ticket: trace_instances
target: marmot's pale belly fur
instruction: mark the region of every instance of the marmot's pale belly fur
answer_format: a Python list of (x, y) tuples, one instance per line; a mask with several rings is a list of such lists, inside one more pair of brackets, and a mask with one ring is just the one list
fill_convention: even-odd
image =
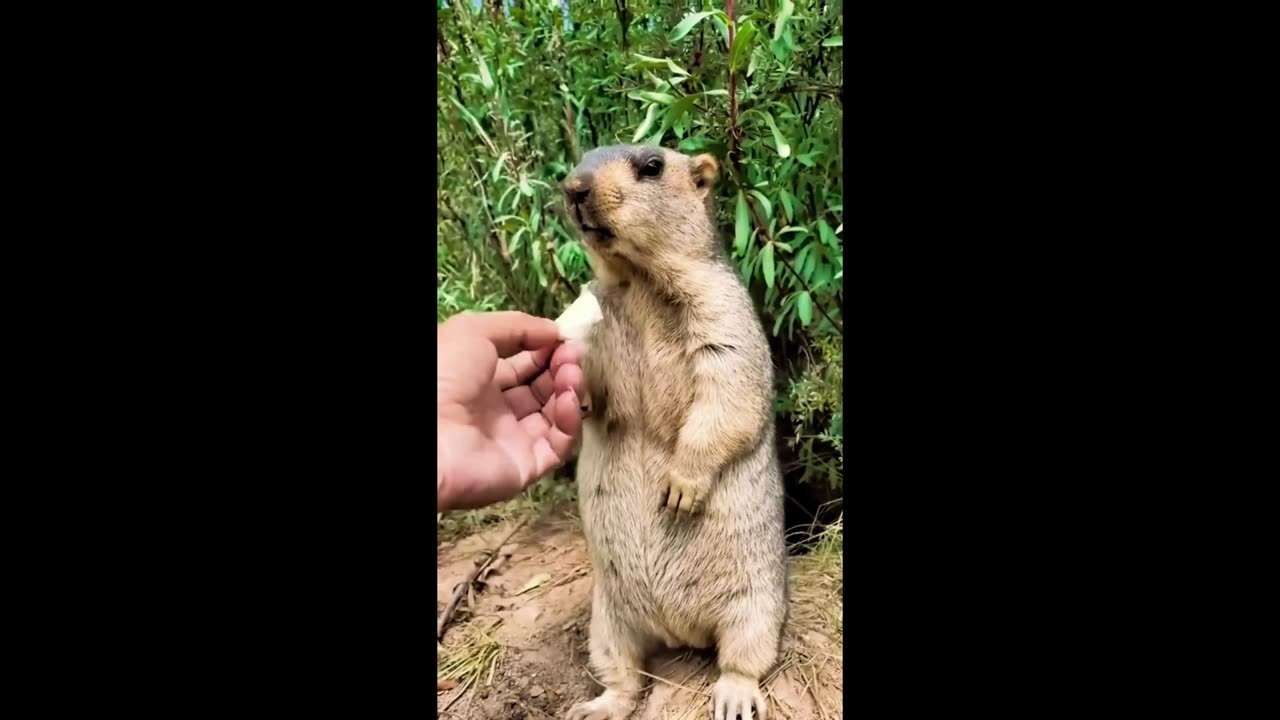
[(670, 647), (685, 646), (707, 648), (715, 642), (718, 630), (742, 618), (757, 617), (766, 625), (785, 615), (785, 559), (781, 484), (773, 446), (774, 431), (768, 427), (757, 449), (725, 470), (714, 486), (701, 514), (688, 519), (659, 510), (659, 471), (666, 453), (638, 432), (609, 435), (599, 422), (587, 422), (579, 465), (578, 479), (583, 523), (594, 571), (595, 601), (608, 603), (616, 618)]

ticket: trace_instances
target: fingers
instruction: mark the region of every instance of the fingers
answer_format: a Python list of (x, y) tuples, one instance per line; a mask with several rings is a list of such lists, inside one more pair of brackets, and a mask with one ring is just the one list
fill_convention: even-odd
[(558, 394), (566, 392), (572, 392), (580, 394), (582, 387), (583, 374), (580, 366), (576, 365), (565, 365), (556, 370), (552, 370), (554, 377), (554, 391)]
[(554, 376), (561, 366), (568, 365), (581, 366), (585, 350), (582, 346), (574, 342), (565, 342), (556, 348), (552, 356), (550, 368)]
[(495, 380), (501, 390), (525, 383), (547, 367), (553, 348), (549, 346), (535, 350), (520, 352), (508, 358), (500, 359), (495, 372)]
[(543, 408), (543, 413), (530, 415), (519, 422), (522, 429), (534, 437), (535, 476), (540, 477), (565, 462), (573, 453), (581, 426), (581, 416), (576, 395), (572, 391), (559, 394)]
[(453, 326), (450, 330), (483, 336), (493, 343), (500, 357), (507, 358), (521, 350), (533, 350), (556, 345), (559, 341), (559, 327), (551, 320), (512, 311), (481, 313), (455, 316), (447, 322)]
[(554, 400), (548, 409), (548, 418), (561, 433), (568, 438), (568, 444), (561, 447), (553, 445), (553, 449), (566, 458), (572, 452), (573, 446), (581, 432), (582, 418), (579, 400), (576, 394), (572, 389), (564, 392), (558, 392)]

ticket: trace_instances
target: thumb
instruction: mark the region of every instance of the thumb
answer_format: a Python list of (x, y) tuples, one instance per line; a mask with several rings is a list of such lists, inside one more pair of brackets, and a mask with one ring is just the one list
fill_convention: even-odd
[(483, 337), (493, 343), (500, 357), (506, 358), (522, 350), (534, 350), (555, 345), (560, 341), (559, 327), (551, 320), (513, 311), (457, 315), (448, 322), (454, 331)]

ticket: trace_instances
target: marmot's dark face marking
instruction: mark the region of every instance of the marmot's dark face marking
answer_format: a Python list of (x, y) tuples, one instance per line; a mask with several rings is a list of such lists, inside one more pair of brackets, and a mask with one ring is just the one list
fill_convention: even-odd
[(717, 161), (709, 154), (691, 158), (678, 152), (657, 147), (632, 145), (599, 148), (586, 153), (563, 184), (568, 215), (582, 232), (589, 251), (602, 254), (616, 254), (637, 262), (653, 255), (704, 249), (714, 237), (706, 205), (718, 170)]

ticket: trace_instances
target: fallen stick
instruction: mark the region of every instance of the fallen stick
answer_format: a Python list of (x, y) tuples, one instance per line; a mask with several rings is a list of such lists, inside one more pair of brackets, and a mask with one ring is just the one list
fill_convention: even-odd
[(449, 602), (442, 613), (437, 626), (437, 640), (442, 638), (445, 627), (454, 614), (461, 599), (481, 572), (497, 557), (502, 547), (506, 545), (518, 530), (525, 525), (529, 518), (527, 514), (512, 529), (493, 549), (486, 551), (487, 555), (482, 562), (476, 563), (469, 575), (455, 590)]

